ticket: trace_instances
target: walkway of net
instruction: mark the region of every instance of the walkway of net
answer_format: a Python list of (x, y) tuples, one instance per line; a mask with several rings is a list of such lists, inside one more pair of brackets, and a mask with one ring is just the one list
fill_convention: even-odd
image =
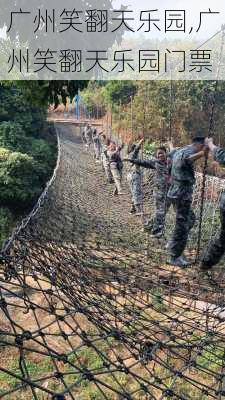
[[(112, 197), (112, 187), (106, 184), (103, 172), (89, 152), (84, 149), (80, 137), (80, 129), (72, 125), (57, 124), (61, 151), (56, 177), (33, 216), (16, 235), (3, 255), (0, 272), (0, 398), (13, 400), (22, 399), (80, 400), (121, 399), (222, 399), (225, 395), (225, 305), (223, 268), (217, 267), (211, 277), (200, 273), (197, 265), (185, 270), (166, 265), (164, 254), (164, 237), (161, 241), (149, 239), (149, 235), (142, 231), (142, 220), (129, 215), (129, 196)], [(215, 189), (221, 190), (221, 182), (208, 182), (206, 215), (209, 227), (207, 239), (211, 234), (212, 221), (217, 220)], [(190, 243), (191, 250), (196, 233), (194, 229)], [(195, 202), (198, 204), (200, 190), (196, 190)], [(172, 231), (168, 222), (165, 237)], [(146, 204), (151, 200), (146, 198)]]

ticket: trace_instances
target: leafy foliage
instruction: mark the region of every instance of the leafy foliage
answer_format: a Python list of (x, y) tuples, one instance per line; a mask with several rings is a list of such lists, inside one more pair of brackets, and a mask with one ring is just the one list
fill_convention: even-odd
[(158, 146), (160, 146), (157, 143), (153, 142), (154, 143), (150, 143), (146, 144), (144, 149), (146, 154), (152, 156), (154, 156)]
[(106, 86), (105, 88), (105, 92), (106, 100), (113, 105), (116, 104), (120, 104), (120, 102), (123, 104), (129, 104), (130, 102), (131, 97), (132, 97), (136, 94), (137, 90), (137, 86), (134, 81), (109, 81)]
[(42, 103), (42, 94), (37, 90), (38, 86), (37, 82), (25, 85), (25, 83), (16, 86), (1, 84), (0, 89), (0, 185), (1, 189), (0, 194), (0, 209), (1, 233), (0, 242), (5, 238), (9, 232), (3, 227), (11, 224), (12, 220), (17, 218), (18, 212), (22, 212), (26, 209), (31, 207), (39, 196), (52, 172), (55, 163), (56, 155), (56, 141), (52, 129), (46, 123), (46, 102)]
[[(215, 140), (220, 146), (225, 146), (225, 139), (223, 134), (223, 130), (225, 119), (224, 105), (225, 99), (225, 81), (219, 81), (216, 91), (215, 81), (137, 81), (112, 81), (106, 83), (104, 87), (95, 87), (98, 92), (98, 104), (102, 101), (105, 105), (112, 104), (114, 131), (119, 131), (121, 136), (127, 137), (127, 131), (130, 136), (129, 140), (133, 141), (144, 135), (148, 141), (155, 142), (162, 144), (169, 139), (174, 139), (174, 145), (179, 146), (189, 142), (191, 137), (198, 135), (208, 135), (214, 99), (216, 102), (216, 106), (214, 110), (214, 122)], [(131, 96), (133, 96), (132, 107), (133, 111), (131, 114)]]

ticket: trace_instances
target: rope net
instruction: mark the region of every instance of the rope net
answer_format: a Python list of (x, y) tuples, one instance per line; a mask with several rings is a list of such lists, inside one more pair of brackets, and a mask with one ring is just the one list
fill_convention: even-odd
[[(196, 266), (185, 271), (165, 264), (164, 240), (152, 240), (142, 230), (142, 220), (130, 216), (128, 212), (129, 204), (128, 196), (123, 196), (115, 201), (110, 184), (106, 185), (103, 172), (83, 146), (79, 129), (71, 125), (57, 124), (60, 148), (58, 164), (52, 179), (34, 211), (4, 246), (1, 259), (0, 278), (0, 398), (13, 400), (22, 399), (80, 400), (99, 399), (144, 399), (222, 399), (225, 395), (225, 333), (224, 282), (222, 270), (218, 266), (211, 277), (198, 271)], [(206, 194), (207, 205), (204, 210), (209, 229), (204, 227), (203, 243), (210, 238), (214, 232), (212, 220), (216, 222), (217, 214), (216, 207), (222, 186), (220, 180), (208, 178)], [(199, 174), (193, 203), (198, 208), (201, 187)], [(152, 195), (146, 188), (145, 207), (151, 209)], [(166, 225), (171, 232), (173, 210), (167, 214), (169, 221)], [(196, 233), (194, 229), (189, 243), (192, 249)], [(144, 188), (151, 186), (145, 182)]]

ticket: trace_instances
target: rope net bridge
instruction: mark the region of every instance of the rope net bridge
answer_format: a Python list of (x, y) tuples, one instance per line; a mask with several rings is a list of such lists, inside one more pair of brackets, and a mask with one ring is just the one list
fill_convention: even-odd
[[(53, 177), (34, 210), (3, 247), (0, 272), (0, 399), (49, 399), (53, 400), (128, 399), (222, 399), (225, 395), (225, 316), (224, 281), (220, 266), (214, 273), (213, 279), (199, 273), (196, 266), (185, 271), (165, 264), (162, 244), (160, 253), (156, 251), (157, 241), (150, 242), (149, 236), (142, 232), (140, 220), (130, 216), (128, 195), (121, 197), (116, 201), (111, 194), (112, 188), (106, 185), (103, 172), (83, 146), (80, 136), (80, 129), (68, 124), (56, 124), (59, 137), (59, 158)], [(215, 205), (216, 200), (209, 197), (206, 209)], [(220, 192), (219, 184), (214, 183)]]

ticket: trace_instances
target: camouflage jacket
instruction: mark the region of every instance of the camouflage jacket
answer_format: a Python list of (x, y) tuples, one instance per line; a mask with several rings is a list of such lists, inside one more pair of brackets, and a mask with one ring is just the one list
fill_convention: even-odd
[(101, 146), (101, 142), (99, 134), (95, 133), (97, 134), (92, 134), (92, 138), (93, 142), (95, 145), (100, 147)]
[(136, 165), (140, 166), (144, 168), (151, 169), (155, 170), (154, 185), (155, 189), (155, 193), (163, 193), (167, 192), (168, 189), (170, 184), (170, 178), (171, 162), (169, 158), (168, 158), (167, 162), (162, 162), (156, 159), (142, 160), (132, 160), (132, 163)]
[(188, 160), (188, 158), (196, 153), (192, 145), (190, 145), (176, 151), (173, 157), (172, 167), (171, 174), (171, 185), (168, 193), (168, 197), (172, 199), (180, 199), (188, 201), (192, 201), (193, 192), (193, 188), (195, 183), (195, 175), (192, 161)]
[[(132, 161), (136, 159), (137, 159), (138, 156), (140, 151), (141, 146), (136, 146), (133, 151), (129, 153), (129, 159)], [(128, 173), (132, 173), (133, 172), (139, 171), (140, 168), (141, 167), (136, 164), (132, 163), (132, 165), (131, 163), (129, 167), (128, 165)]]
[[(214, 160), (218, 162), (223, 166), (225, 166), (225, 149), (221, 149), (220, 147), (216, 147), (216, 148), (213, 153), (214, 159)], [(220, 203), (220, 208), (222, 208), (225, 212), (225, 189), (224, 189), (221, 196)]]
[(220, 147), (216, 147), (216, 148), (213, 153), (214, 159), (214, 160), (218, 162), (223, 166), (225, 166), (225, 149), (221, 149)]
[(118, 149), (118, 150), (113, 152), (109, 150), (105, 151), (105, 154), (108, 160), (111, 167), (112, 168), (117, 168), (120, 172), (123, 168), (123, 163), (121, 158), (120, 151), (122, 149)]

